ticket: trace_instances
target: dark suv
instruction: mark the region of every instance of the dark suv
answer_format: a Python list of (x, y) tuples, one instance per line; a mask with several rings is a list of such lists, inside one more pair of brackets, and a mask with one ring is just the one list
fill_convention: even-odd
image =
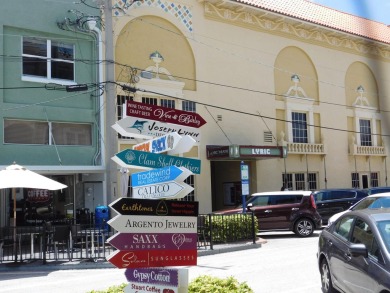
[[(259, 231), (267, 231), (288, 230), (292, 231), (301, 237), (306, 237), (311, 235), (315, 229), (320, 229), (322, 225), (320, 216), (317, 211), (316, 206), (312, 192), (308, 191), (278, 191), (276, 192), (265, 192), (252, 194), (251, 198), (247, 201), (247, 208), (248, 212), (253, 212), (258, 219), (259, 227)], [(242, 213), (242, 206), (234, 209), (216, 212), (216, 214), (229, 214)]]
[(351, 206), (360, 200), (368, 195), (368, 193), (362, 190), (354, 189), (325, 189), (314, 192), (314, 196), (319, 214), (320, 214), (323, 222), (323, 224), (327, 224), (329, 218), (333, 215), (346, 210)]

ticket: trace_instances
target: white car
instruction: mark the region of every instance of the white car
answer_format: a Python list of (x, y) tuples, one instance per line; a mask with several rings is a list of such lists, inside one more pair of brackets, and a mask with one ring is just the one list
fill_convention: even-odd
[(342, 215), (348, 212), (355, 210), (359, 210), (368, 208), (372, 209), (379, 208), (390, 208), (390, 192), (385, 192), (387, 193), (381, 193), (369, 195), (350, 207), (350, 208), (342, 212), (335, 214), (329, 218), (328, 222), (328, 226), (329, 226), (334, 222)]

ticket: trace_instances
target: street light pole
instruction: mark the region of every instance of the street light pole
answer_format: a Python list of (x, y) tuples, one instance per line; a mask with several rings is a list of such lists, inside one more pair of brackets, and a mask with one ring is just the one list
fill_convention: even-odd
[(106, 205), (110, 202), (112, 202), (115, 198), (117, 194), (116, 189), (117, 176), (116, 163), (111, 160), (117, 151), (117, 136), (115, 131), (111, 126), (115, 124), (116, 116), (115, 106), (116, 104), (116, 96), (114, 82), (115, 80), (114, 63), (113, 27), (112, 22), (112, 0), (105, 0), (104, 9), (105, 37), (105, 61), (106, 59), (105, 68), (105, 78), (106, 82), (105, 87), (106, 111), (105, 120), (105, 131), (106, 135), (105, 142), (105, 164), (106, 170), (105, 174), (106, 192), (105, 200), (107, 200)]

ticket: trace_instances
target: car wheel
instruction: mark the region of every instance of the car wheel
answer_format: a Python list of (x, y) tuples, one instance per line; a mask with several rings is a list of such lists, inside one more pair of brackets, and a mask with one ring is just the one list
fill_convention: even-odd
[(314, 225), (312, 221), (310, 219), (306, 218), (302, 218), (298, 220), (297, 220), (295, 224), (294, 229), (295, 234), (296, 234), (301, 237), (307, 237), (311, 235), (314, 231)]
[(325, 293), (336, 293), (337, 291), (333, 288), (330, 271), (329, 266), (326, 260), (324, 258), (321, 263), (321, 267), (320, 271), (321, 275), (321, 279), (322, 291)]

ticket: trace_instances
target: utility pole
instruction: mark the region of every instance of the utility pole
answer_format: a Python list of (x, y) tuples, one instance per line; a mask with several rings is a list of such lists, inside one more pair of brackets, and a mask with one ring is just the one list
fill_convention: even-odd
[(115, 81), (114, 62), (113, 26), (112, 11), (112, 0), (104, 0), (104, 16), (105, 32), (104, 37), (105, 61), (105, 78), (106, 82), (105, 86), (106, 112), (104, 125), (106, 134), (105, 143), (105, 164), (106, 170), (105, 174), (106, 192), (107, 205), (117, 197), (118, 193), (116, 186), (117, 180), (117, 167), (115, 162), (110, 159), (117, 153), (117, 134), (111, 126), (116, 122), (116, 111), (115, 107), (116, 103), (116, 95), (114, 81)]

